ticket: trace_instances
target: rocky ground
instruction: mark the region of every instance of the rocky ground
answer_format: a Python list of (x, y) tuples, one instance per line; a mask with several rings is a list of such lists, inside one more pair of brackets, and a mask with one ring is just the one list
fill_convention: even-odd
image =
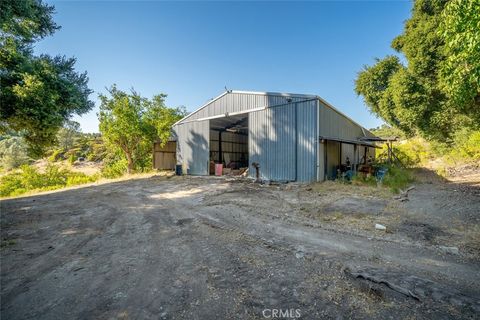
[[(402, 318), (421, 319), (476, 318), (480, 312), (480, 228), (480, 190), (470, 184), (450, 183), (419, 174), (420, 178), (406, 198), (399, 199), (383, 188), (346, 185), (341, 183), (260, 185), (246, 179), (205, 177), (154, 177), (110, 183), (9, 200), (1, 201), (1, 317), (7, 319), (44, 319), (87, 318), (110, 319), (266, 319), (279, 309), (292, 318), (299, 315), (303, 319), (393, 319)], [(383, 224), (387, 230), (375, 230), (375, 224)]]

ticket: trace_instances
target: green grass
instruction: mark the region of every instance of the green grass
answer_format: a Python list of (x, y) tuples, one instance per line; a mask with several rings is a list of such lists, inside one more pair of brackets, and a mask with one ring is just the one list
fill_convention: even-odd
[(29, 192), (38, 192), (58, 189), (70, 186), (78, 185), (97, 181), (101, 177), (98, 175), (92, 175), (90, 176), (83, 173), (74, 172), (62, 168), (49, 164), (43, 173), (31, 166), (27, 165), (22, 166), (19, 170), (13, 171), (5, 175), (0, 178), (0, 196), (2, 197), (17, 196)]
[(398, 167), (392, 166), (387, 166), (388, 170), (382, 182), (383, 185), (389, 188), (392, 192), (397, 193), (404, 189), (410, 184), (414, 181), (413, 177), (410, 170)]
[(15, 245), (16, 243), (16, 241), (11, 239), (4, 239), (6, 240), (1, 240), (0, 243), (0, 248), (5, 248), (9, 246)]
[(379, 187), (385, 187), (389, 189), (392, 193), (398, 193), (402, 190), (407, 188), (409, 184), (410, 184), (414, 181), (411, 169), (407, 169), (391, 165), (381, 165), (388, 170), (383, 179), (380, 183), (375, 177), (371, 175), (367, 176), (360, 174), (353, 176), (351, 181), (352, 185), (359, 186), (363, 186), (372, 188), (377, 191)]

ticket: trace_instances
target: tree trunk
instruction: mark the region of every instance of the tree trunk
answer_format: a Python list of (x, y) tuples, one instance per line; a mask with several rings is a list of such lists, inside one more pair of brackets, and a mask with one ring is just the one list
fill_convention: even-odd
[(133, 173), (134, 165), (133, 159), (131, 154), (127, 152), (126, 151), (127, 163), (128, 163), (127, 166), (127, 173), (129, 174)]

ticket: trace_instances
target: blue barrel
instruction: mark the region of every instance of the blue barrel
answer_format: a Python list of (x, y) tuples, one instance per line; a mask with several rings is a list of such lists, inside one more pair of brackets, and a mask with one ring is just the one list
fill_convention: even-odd
[(182, 174), (182, 165), (176, 165), (175, 169), (175, 173), (177, 176), (181, 176)]

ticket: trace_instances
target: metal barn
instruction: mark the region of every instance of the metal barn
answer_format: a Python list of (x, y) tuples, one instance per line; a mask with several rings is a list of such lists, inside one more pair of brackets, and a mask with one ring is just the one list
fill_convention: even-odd
[(336, 178), (339, 166), (348, 162), (355, 168), (358, 164), (366, 162), (367, 158), (374, 157), (374, 144), (366, 140), (376, 136), (343, 114), (317, 95), (312, 95), (263, 92), (227, 91), (176, 123), (173, 127), (176, 143), (176, 160), (183, 168), (183, 172), (192, 175), (212, 175), (212, 163), (222, 163), (226, 166), (232, 164), (249, 168), (249, 175), (254, 178), (255, 170), (251, 164), (258, 164), (261, 178), (274, 181), (319, 181)]

